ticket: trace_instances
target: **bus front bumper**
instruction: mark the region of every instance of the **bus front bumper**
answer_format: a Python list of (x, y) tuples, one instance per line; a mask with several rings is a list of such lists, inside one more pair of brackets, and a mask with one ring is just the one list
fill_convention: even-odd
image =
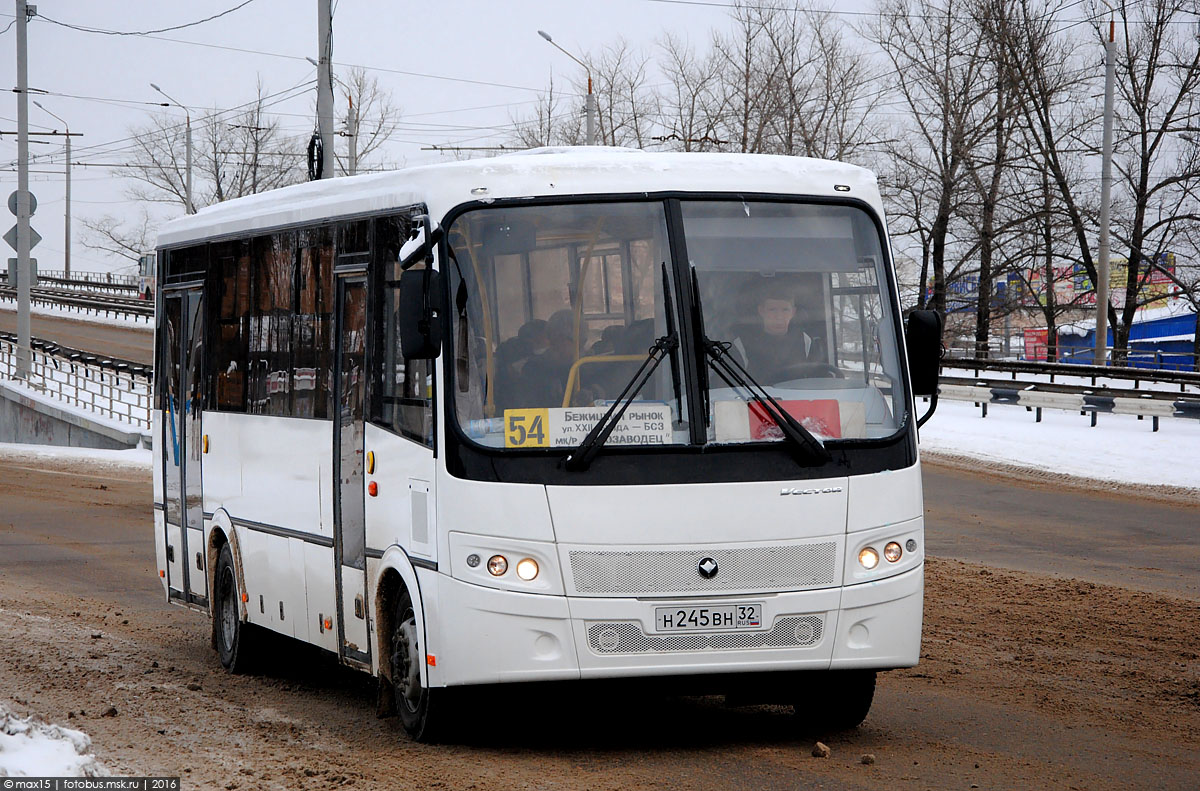
[[(511, 682), (855, 668), (885, 669), (914, 666), (919, 658), (923, 595), (923, 565), (895, 576), (874, 582), (814, 591), (682, 599), (584, 598), (519, 593), (483, 587), (436, 573), (437, 601), (430, 622), (438, 624), (428, 637), (437, 664), (429, 668), (431, 686), (446, 686)], [(733, 604), (761, 604), (761, 629), (664, 633), (655, 629), (656, 613), (663, 608), (713, 607)]]

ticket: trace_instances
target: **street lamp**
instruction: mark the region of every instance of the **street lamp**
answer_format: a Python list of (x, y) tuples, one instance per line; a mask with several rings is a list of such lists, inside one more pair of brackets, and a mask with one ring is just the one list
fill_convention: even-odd
[(595, 119), (596, 107), (591, 73), (588, 65), (557, 44), (548, 33), (542, 30), (538, 30), (538, 35), (584, 68), (587, 75), (588, 89), (586, 100), (586, 136), (587, 146), (595, 145)]
[(65, 136), (65, 227), (64, 258), (64, 279), (70, 280), (71, 220), (70, 198), (71, 194), (71, 134), (67, 122), (43, 106), (37, 101), (33, 99), (33, 104), (46, 113), (64, 124)]
[(187, 107), (179, 103), (154, 83), (150, 83), (150, 87), (170, 100), (170, 104), (162, 104), (162, 106), (175, 106), (185, 110), (186, 126), (186, 173), (185, 194), (186, 212), (194, 215), (195, 209), (192, 197), (192, 129), (190, 121), (190, 113)]

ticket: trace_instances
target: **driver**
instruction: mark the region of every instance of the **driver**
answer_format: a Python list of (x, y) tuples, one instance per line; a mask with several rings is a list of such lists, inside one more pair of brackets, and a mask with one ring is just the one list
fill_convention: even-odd
[(750, 374), (762, 382), (773, 382), (792, 377), (786, 373), (800, 365), (812, 362), (822, 362), (820, 343), (807, 333), (794, 320), (797, 313), (794, 295), (786, 289), (776, 289), (764, 284), (756, 290), (754, 321), (741, 327), (732, 345)]

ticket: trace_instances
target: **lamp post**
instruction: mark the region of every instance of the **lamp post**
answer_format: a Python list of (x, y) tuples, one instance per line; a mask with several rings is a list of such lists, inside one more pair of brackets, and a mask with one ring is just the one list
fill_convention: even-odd
[(589, 146), (595, 145), (595, 120), (596, 108), (592, 77), (589, 66), (556, 43), (548, 33), (542, 30), (537, 30), (538, 34), (549, 43), (584, 68), (587, 75), (587, 82), (588, 88), (586, 100), (586, 141)]
[(65, 205), (64, 250), (64, 278), (70, 280), (71, 222), (71, 134), (67, 122), (43, 106), (38, 101), (33, 100), (34, 105), (63, 124), (65, 132), (65, 192), (64, 201)]
[(165, 104), (161, 106), (175, 106), (185, 110), (186, 126), (186, 155), (185, 166), (186, 170), (185, 193), (186, 213), (195, 214), (195, 207), (193, 202), (192, 183), (192, 129), (190, 121), (190, 113), (188, 108), (174, 99), (154, 83), (150, 83), (151, 87), (169, 100), (170, 104)]

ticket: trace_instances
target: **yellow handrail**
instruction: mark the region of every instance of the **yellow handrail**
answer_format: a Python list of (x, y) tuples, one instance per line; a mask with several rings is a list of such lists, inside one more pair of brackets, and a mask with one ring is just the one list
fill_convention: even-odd
[(585, 364), (591, 364), (621, 362), (644, 362), (649, 355), (603, 355), (601, 356), (587, 356), (577, 359), (570, 369), (562, 406), (564, 408), (568, 407), (576, 386), (580, 367)]

